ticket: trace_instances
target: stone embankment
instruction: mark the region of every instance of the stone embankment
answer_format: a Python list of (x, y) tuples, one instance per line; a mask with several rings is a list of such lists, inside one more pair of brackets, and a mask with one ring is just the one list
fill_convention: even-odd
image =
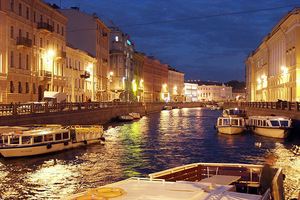
[(89, 102), (87, 103), (72, 103), (61, 105), (59, 104), (51, 106), (45, 105), (22, 105), (18, 104), (0, 105), (0, 125), (5, 126), (10, 126), (32, 124), (54, 124), (71, 125), (78, 124), (82, 125), (95, 124), (106, 124), (119, 116), (127, 114), (131, 112), (137, 112), (143, 115), (163, 110), (163, 107), (167, 105), (169, 106), (181, 108), (198, 107), (203, 105), (200, 103), (109, 103)]

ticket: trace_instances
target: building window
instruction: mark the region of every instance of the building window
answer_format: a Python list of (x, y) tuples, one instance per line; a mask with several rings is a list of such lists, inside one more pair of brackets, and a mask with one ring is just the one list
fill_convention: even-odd
[(57, 24), (57, 32), (59, 35), (60, 30), (59, 32), (59, 24)]
[(36, 35), (34, 35), (33, 38), (33, 44), (36, 45)]
[(14, 12), (14, 0), (11, 0), (11, 11)]
[(29, 19), (29, 9), (30, 8), (26, 7), (26, 18)]
[(22, 5), (23, 4), (19, 3), (19, 15), (22, 16)]
[(119, 41), (119, 37), (117, 36), (115, 36), (115, 41), (118, 42)]
[(30, 69), (29, 68), (29, 57), (30, 56), (26, 55), (26, 70)]
[(14, 55), (12, 50), (11, 52), (11, 61), (10, 59), (11, 63), (11, 67), (14, 67)]
[(10, 81), (10, 93), (14, 93), (14, 88), (13, 81)]
[(40, 47), (43, 47), (43, 38), (40, 38)]
[(21, 53), (19, 53), (19, 69), (21, 69), (22, 61)]
[(40, 22), (43, 22), (43, 15), (40, 15)]
[(14, 28), (15, 27), (11, 26), (11, 33), (10, 37), (13, 38), (14, 36)]
[(36, 21), (36, 12), (34, 10), (33, 15), (33, 19), (35, 23)]
[(26, 93), (29, 93), (29, 84), (30, 83), (26, 82)]
[(19, 37), (22, 37), (22, 29), (19, 29)]
[(64, 36), (64, 27), (62, 25), (62, 36)]
[(21, 82), (18, 82), (18, 93), (22, 93), (22, 87)]

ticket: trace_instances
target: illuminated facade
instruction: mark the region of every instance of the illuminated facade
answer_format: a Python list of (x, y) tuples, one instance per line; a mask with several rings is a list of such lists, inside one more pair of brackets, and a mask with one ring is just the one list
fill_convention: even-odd
[(147, 57), (144, 53), (143, 56), (145, 60), (143, 67), (144, 93), (144, 101), (147, 102), (158, 102), (167, 101), (169, 98), (168, 85), (168, 65), (162, 63), (157, 59), (153, 57)]
[(140, 102), (144, 102), (144, 88), (143, 71), (143, 67), (145, 58), (139, 53), (137, 52), (135, 52), (134, 59), (134, 81), (132, 82), (133, 86), (133, 91), (137, 101)]
[(67, 55), (66, 66), (64, 74), (65, 74), (66, 83), (64, 92), (67, 94), (67, 100), (70, 102), (83, 102), (90, 98), (92, 102), (96, 100), (96, 82), (95, 71), (96, 67), (97, 59), (92, 57), (87, 53), (77, 49), (67, 46)]
[(232, 99), (232, 87), (224, 85), (225, 84), (219, 83), (210, 82), (206, 83), (203, 84), (199, 83), (198, 84), (198, 99), (201, 101), (216, 101), (214, 102), (229, 101), (234, 100), (236, 99)]
[(171, 102), (183, 102), (184, 100), (184, 76), (185, 74), (180, 72), (174, 68), (168, 67), (168, 80), (170, 99)]
[(295, 8), (286, 14), (263, 39), (262, 42), (257, 49), (250, 54), (245, 62), (246, 66), (246, 95), (247, 101), (276, 101), (280, 100), (293, 101), (300, 101), (300, 50), (300, 13), (299, 15), (300, 8)]
[(0, 1), (0, 103), (37, 101), (42, 100), (43, 96), (44, 90), (55, 91), (53, 90), (64, 91), (65, 85), (63, 71), (66, 55), (66, 26), (67, 18), (48, 5), (40, 1), (10, 0)]
[(184, 89), (185, 99), (186, 97), (185, 101), (188, 102), (197, 102), (199, 101), (198, 96), (198, 84), (194, 83), (184, 83)]
[(95, 72), (96, 84), (96, 101), (105, 101), (109, 100), (109, 74), (109, 38), (110, 30), (94, 13), (92, 16), (82, 12), (81, 13), (77, 7), (73, 9), (65, 9), (59, 10), (62, 14), (68, 17), (67, 26), (67, 33), (68, 31), (67, 42), (69, 43), (76, 48), (77, 48), (89, 53), (91, 56), (96, 58), (97, 60)]
[(110, 78), (111, 80), (110, 85), (110, 89), (112, 94), (112, 99), (119, 99), (122, 101), (137, 101), (136, 91), (133, 87), (134, 85), (133, 81), (136, 81), (134, 77), (134, 56), (135, 54), (134, 45), (130, 38), (129, 34), (125, 34), (117, 27), (112, 25), (110, 36), (110, 61), (111, 59), (110, 68), (110, 72), (112, 72)]

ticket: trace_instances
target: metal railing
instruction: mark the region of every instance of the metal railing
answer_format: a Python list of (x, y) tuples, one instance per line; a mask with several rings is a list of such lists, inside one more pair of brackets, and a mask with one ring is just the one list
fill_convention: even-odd
[(281, 110), (288, 110), (299, 111), (299, 102), (291, 102), (283, 101), (280, 101), (276, 102), (239, 102), (239, 106), (245, 107), (262, 108), (272, 109)]
[(25, 115), (24, 114), (44, 113), (55, 112), (61, 112), (79, 110), (89, 109), (89, 110), (93, 109), (97, 109), (113, 107), (136, 106), (141, 106), (144, 104), (141, 102), (134, 102), (130, 103), (124, 102), (91, 102), (69, 103), (57, 103), (47, 102), (49, 103), (43, 102), (37, 102), (35, 103), (23, 103), (25, 104), (18, 103), (4, 104), (0, 104), (0, 116)]

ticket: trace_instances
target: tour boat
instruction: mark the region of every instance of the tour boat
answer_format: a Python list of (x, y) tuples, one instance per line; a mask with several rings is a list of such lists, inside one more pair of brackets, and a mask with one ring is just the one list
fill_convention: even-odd
[(38, 155), (43, 154), (55, 152), (63, 150), (87, 145), (88, 144), (99, 142), (103, 137), (103, 127), (99, 125), (86, 127), (77, 125), (78, 126), (72, 126), (65, 128), (57, 128), (59, 127), (47, 128), (34, 129), (27, 131), (20, 131), (5, 133), (4, 132), (2, 136), (3, 142), (0, 146), (0, 154), (4, 157), (18, 157)]
[(260, 183), (260, 179), (263, 165), (240, 164), (220, 163), (195, 163), (162, 171), (155, 173), (149, 174), (149, 178), (136, 178), (134, 177), (107, 185), (96, 188), (90, 188), (80, 193), (69, 196), (61, 199), (67, 200), (98, 199), (132, 200), (142, 199), (145, 200), (189, 200), (215, 199), (222, 200), (230, 199), (247, 200), (265, 200), (271, 197), (275, 200), (284, 200), (283, 187), (283, 181), (282, 168), (273, 167), (275, 174), (272, 183), (272, 188), (267, 190), (264, 194), (260, 195), (258, 193)]
[(292, 126), (291, 122), (292, 123), (291, 119), (288, 118), (283, 116), (250, 116), (247, 120), (247, 125), (253, 133), (264, 136), (276, 138), (287, 138), (290, 133)]
[(140, 119), (141, 117), (140, 113), (132, 112), (128, 114), (132, 117), (134, 118), (132, 119)]
[(225, 134), (238, 134), (243, 132), (245, 128), (245, 122), (243, 117), (219, 117), (217, 121), (217, 127), (219, 132)]

